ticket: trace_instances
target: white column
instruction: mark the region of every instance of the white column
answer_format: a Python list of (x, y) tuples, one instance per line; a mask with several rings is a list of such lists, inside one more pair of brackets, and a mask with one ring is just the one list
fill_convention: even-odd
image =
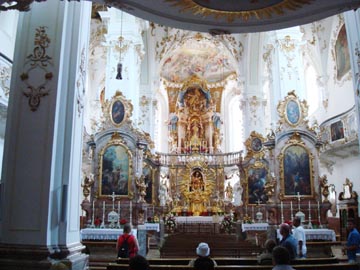
[[(84, 94), (86, 82), (87, 50), (91, 7), (91, 2), (46, 1), (41, 3), (34, 3), (29, 12), (20, 13), (8, 111), (8, 118), (5, 139), (3, 180), (1, 200), (0, 266), (11, 259), (11, 265), (7, 265), (7, 269), (17, 269), (21, 266), (30, 269), (49, 269), (51, 265), (63, 260), (67, 261), (69, 269), (83, 269), (87, 263), (87, 255), (80, 253), (84, 247), (80, 242), (79, 225), (80, 209), (80, 176)], [(39, 97), (35, 95), (37, 90), (47, 95)], [(5, 253), (10, 245), (14, 250), (9, 254)]]

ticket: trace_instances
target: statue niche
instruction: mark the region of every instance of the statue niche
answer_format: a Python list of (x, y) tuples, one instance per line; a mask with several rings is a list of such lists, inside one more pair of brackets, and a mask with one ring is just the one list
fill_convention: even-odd
[(219, 114), (215, 109), (214, 103), (212, 99), (210, 91), (205, 82), (193, 75), (187, 82), (186, 81), (180, 91), (177, 92), (177, 105), (174, 112), (171, 112), (169, 119), (169, 139), (171, 152), (184, 153), (207, 153), (220, 152), (220, 146), (221, 142), (220, 129), (222, 123)]

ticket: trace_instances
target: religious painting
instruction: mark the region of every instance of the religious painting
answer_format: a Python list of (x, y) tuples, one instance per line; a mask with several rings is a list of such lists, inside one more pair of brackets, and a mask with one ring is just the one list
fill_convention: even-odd
[(285, 114), (287, 122), (291, 125), (295, 125), (298, 124), (299, 120), (300, 120), (301, 114), (299, 103), (298, 104), (297, 100), (289, 100), (286, 105), (286, 114)]
[(338, 35), (335, 45), (335, 49), (336, 65), (337, 75), (336, 73), (337, 80), (341, 80), (344, 75), (348, 72), (350, 71), (350, 57), (347, 38), (345, 23), (341, 28)]
[(330, 130), (331, 140), (333, 142), (342, 139), (344, 139), (344, 131), (343, 122), (340, 120), (336, 122), (331, 124), (330, 126)]
[(256, 137), (252, 139), (251, 143), (251, 147), (253, 151), (257, 152), (261, 150), (262, 148), (262, 142), (260, 138)]
[(265, 165), (266, 164), (260, 163), (262, 162), (258, 162), (253, 166), (249, 167), (246, 172), (247, 182), (247, 188), (248, 204), (264, 204), (266, 203), (268, 198), (267, 197), (265, 191), (265, 184), (267, 181), (268, 175), (268, 171)]
[(114, 100), (114, 101), (111, 106), (111, 118), (112, 122), (116, 125), (120, 125), (124, 119), (125, 115), (125, 108), (123, 103), (119, 100)]
[(205, 184), (204, 181), (204, 177), (201, 171), (202, 170), (196, 169), (194, 170), (193, 170), (191, 174), (191, 178), (190, 182), (189, 191), (204, 191)]
[(12, 61), (6, 57), (6, 56), (1, 53), (0, 54), (0, 90), (1, 96), (5, 96), (7, 98), (9, 97), (10, 87), (11, 76), (12, 70)]
[(129, 187), (130, 183), (129, 179), (130, 171), (130, 159), (131, 155), (128, 149), (125, 145), (121, 144), (113, 144), (107, 146), (101, 151), (100, 156), (100, 172), (99, 176), (100, 182), (99, 189), (100, 187), (100, 196), (110, 195), (114, 194), (118, 196), (127, 196), (129, 192)]
[(282, 159), (281, 164), (282, 179), (283, 177), (282, 187), (285, 196), (295, 196), (299, 195), (304, 196), (312, 196), (313, 192), (312, 167), (311, 157), (307, 149), (303, 146), (299, 144), (293, 144), (285, 147), (281, 156)]
[(146, 194), (144, 198), (145, 200), (148, 204), (152, 204), (153, 192), (153, 182), (152, 171), (150, 167), (145, 163), (144, 168), (143, 166), (142, 174), (143, 174), (146, 187)]

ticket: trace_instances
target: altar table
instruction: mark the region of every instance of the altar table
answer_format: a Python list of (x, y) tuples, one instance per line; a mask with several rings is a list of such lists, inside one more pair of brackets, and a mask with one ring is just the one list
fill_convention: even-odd
[(224, 217), (220, 216), (176, 216), (175, 218), (177, 223), (218, 223), (222, 221)]
[(267, 230), (269, 226), (269, 224), (267, 223), (257, 223), (249, 224), (243, 223), (242, 226), (242, 230), (243, 232), (248, 231), (267, 231)]
[[(306, 238), (307, 241), (316, 240), (335, 241), (336, 241), (336, 235), (334, 230), (328, 229), (304, 229)], [(280, 235), (279, 228), (277, 231), (277, 236), (281, 241), (282, 236)]]
[[(111, 229), (107, 228), (103, 229), (97, 228), (86, 228), (81, 230), (80, 231), (80, 236), (81, 240), (117, 240), (118, 236), (122, 234), (123, 234), (123, 229)], [(137, 230), (133, 228), (131, 234), (137, 236)]]

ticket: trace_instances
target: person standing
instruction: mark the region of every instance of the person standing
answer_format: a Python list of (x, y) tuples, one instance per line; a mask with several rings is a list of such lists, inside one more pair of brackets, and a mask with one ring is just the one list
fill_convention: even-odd
[[(138, 254), (137, 253), (139, 248), (138, 242), (135, 236), (131, 234), (132, 229), (130, 224), (127, 222), (124, 226), (123, 230), (123, 234), (118, 237), (116, 248), (118, 256), (119, 254), (120, 249), (121, 249), (125, 247), (127, 255), (122, 258), (126, 258), (125, 257), (131, 258)], [(127, 244), (125, 246), (124, 243), (126, 240)]]
[(294, 224), (295, 229), (293, 229), (293, 235), (295, 239), (296, 239), (298, 243), (297, 248), (297, 258), (306, 258), (307, 249), (306, 244), (306, 237), (304, 229), (301, 225), (301, 218), (299, 217), (295, 217), (293, 221), (293, 226)]
[(290, 234), (291, 228), (290, 230), (290, 225), (286, 223), (284, 223), (280, 225), (280, 233), (282, 237), (282, 238), (280, 242), (280, 246), (285, 247), (288, 251), (290, 256), (290, 260), (292, 260), (296, 258), (297, 254), (297, 240)]
[(360, 253), (360, 235), (358, 231), (355, 227), (355, 223), (353, 219), (348, 219), (347, 223), (347, 227), (349, 232), (346, 245), (347, 246), (343, 247), (343, 253), (347, 252), (348, 262), (351, 263), (355, 263), (356, 261), (356, 253)]

